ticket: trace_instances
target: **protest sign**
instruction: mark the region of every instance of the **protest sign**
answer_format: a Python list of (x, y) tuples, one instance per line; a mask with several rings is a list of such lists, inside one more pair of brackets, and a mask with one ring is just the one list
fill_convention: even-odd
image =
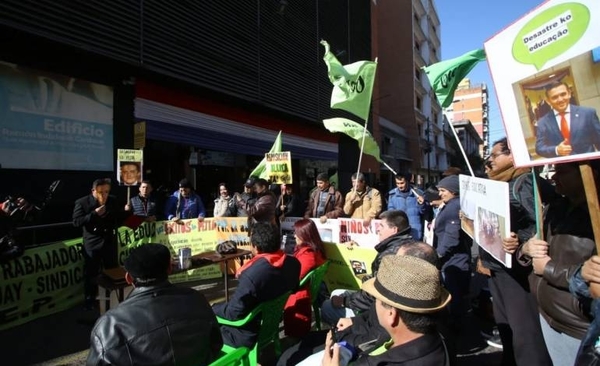
[(272, 183), (283, 184), (289, 184), (293, 183), (292, 172), (291, 158), (291, 154), (288, 150), (284, 152), (270, 152), (265, 154), (266, 168), (268, 178), (266, 179)]
[(505, 252), (502, 245), (502, 238), (510, 236), (510, 206), (509, 187), (508, 183), (464, 175), (459, 175), (460, 189), (460, 202), (462, 214), (461, 221), (461, 228), (473, 238), (476, 243), (509, 269), (512, 265), (511, 255)]
[(375, 250), (371, 248), (366, 248), (356, 247), (349, 249), (346, 245), (342, 244), (326, 243), (325, 248), (327, 259), (331, 262), (325, 279), (325, 282), (330, 290), (337, 289), (346, 289), (359, 290), (364, 276), (372, 274), (371, 265), (377, 254)]
[(600, 125), (598, 114), (600, 107), (600, 60), (594, 57), (594, 51), (600, 47), (600, 3), (596, 0), (552, 0), (544, 3), (493, 37), (485, 43), (485, 49), (514, 161), (515, 166), (520, 167), (589, 159), (600, 157)]
[(143, 150), (139, 150), (117, 149), (117, 180), (120, 185), (129, 186), (135, 186), (140, 184), (143, 179)]

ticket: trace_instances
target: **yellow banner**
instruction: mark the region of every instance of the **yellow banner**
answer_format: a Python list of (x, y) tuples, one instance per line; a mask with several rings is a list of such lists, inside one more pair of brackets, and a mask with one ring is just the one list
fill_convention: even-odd
[(325, 280), (326, 285), (330, 291), (337, 289), (349, 289), (356, 290), (360, 289), (363, 276), (372, 274), (371, 265), (377, 254), (375, 250), (371, 248), (354, 247), (351, 251), (343, 244), (326, 243), (325, 248), (327, 259), (331, 261)]
[(293, 183), (292, 173), (291, 156), (291, 152), (287, 151), (288, 152), (274, 152), (265, 154), (266, 167), (268, 178), (267, 178), (270, 182), (280, 184), (289, 184)]

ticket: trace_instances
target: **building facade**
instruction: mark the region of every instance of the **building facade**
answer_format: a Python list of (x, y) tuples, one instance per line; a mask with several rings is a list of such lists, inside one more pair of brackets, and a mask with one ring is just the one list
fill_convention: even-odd
[[(379, 57), (376, 86), (373, 97), (373, 109), (374, 135), (380, 139), (383, 152), (383, 159), (397, 172), (410, 172), (415, 175), (414, 182), (422, 186), (428, 183), (435, 183), (439, 178), (439, 174), (447, 168), (446, 146), (443, 131), (443, 112), (422, 68), (426, 66), (440, 61), (441, 47), (440, 35), (441, 28), (435, 5), (433, 0), (414, 0), (410, 1), (378, 0), (376, 6), (372, 6), (372, 31), (373, 41), (372, 50), (374, 57)], [(393, 180), (389, 171), (383, 167), (381, 174), (381, 180), (391, 185)]]
[(488, 89), (486, 84), (472, 84), (468, 78), (464, 78), (460, 83), (454, 95), (454, 100), (452, 104), (446, 111), (448, 118), (451, 122), (465, 120), (469, 120), (479, 135), (483, 142), (479, 150), (482, 157), (489, 155), (490, 143), (489, 116)]
[[(183, 177), (190, 177), (208, 204), (217, 193), (219, 181), (229, 182), (232, 191), (240, 190), (245, 178), (271, 146), (278, 132), (283, 131), (283, 149), (292, 152), (295, 184), (301, 191), (311, 189), (318, 171), (338, 172), (342, 183), (349, 188), (351, 175), (355, 170), (359, 151), (355, 140), (325, 131), (322, 119), (344, 114), (329, 107), (332, 86), (328, 78), (319, 39), (326, 39), (343, 64), (371, 58), (371, 0), (352, 1), (346, 0), (293, 2), (270, 0), (247, 2), (204, 1), (167, 3), (156, 0), (143, 0), (120, 2), (83, 2), (39, 0), (7, 0), (0, 3), (0, 36), (3, 46), (0, 52), (0, 92), (10, 97), (2, 98), (0, 125), (4, 130), (0, 194), (20, 194), (32, 197), (43, 191), (50, 182), (60, 178), (64, 184), (54, 203), (57, 213), (49, 216), (50, 221), (69, 221), (73, 200), (90, 192), (90, 183), (98, 177), (115, 177), (116, 150), (144, 147), (144, 176), (169, 193)], [(134, 127), (144, 122), (142, 144), (134, 144)], [(114, 187), (113, 193), (125, 198), (125, 187)]]

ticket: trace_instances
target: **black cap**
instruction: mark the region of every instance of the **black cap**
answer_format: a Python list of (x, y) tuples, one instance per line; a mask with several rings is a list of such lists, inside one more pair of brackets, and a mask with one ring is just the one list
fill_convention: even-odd
[(161, 244), (146, 244), (132, 249), (128, 257), (124, 262), (124, 266), (133, 278), (144, 280), (162, 280), (168, 278), (168, 269), (171, 264), (171, 254), (168, 248)]
[(179, 182), (179, 187), (182, 188), (192, 188), (192, 186), (188, 179), (186, 177)]
[(256, 182), (255, 178), (251, 177), (249, 178), (248, 178), (244, 184), (245, 187), (249, 188), (253, 187), (254, 183)]

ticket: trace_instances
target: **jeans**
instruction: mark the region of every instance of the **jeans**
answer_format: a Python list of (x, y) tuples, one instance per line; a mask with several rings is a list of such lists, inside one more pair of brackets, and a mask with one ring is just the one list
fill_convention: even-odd
[(581, 342), (579, 339), (570, 336), (564, 333), (559, 332), (550, 327), (546, 320), (540, 315), (540, 321), (543, 335), (554, 366), (570, 366), (574, 364), (579, 346)]
[[(354, 311), (348, 308), (343, 307), (339, 308), (333, 306), (330, 299), (324, 301), (321, 307), (321, 317), (323, 321), (331, 326), (336, 326), (340, 318), (345, 318), (354, 317), (355, 315)], [(331, 296), (348, 294), (354, 292), (356, 292), (352, 290), (339, 289), (332, 291)]]

